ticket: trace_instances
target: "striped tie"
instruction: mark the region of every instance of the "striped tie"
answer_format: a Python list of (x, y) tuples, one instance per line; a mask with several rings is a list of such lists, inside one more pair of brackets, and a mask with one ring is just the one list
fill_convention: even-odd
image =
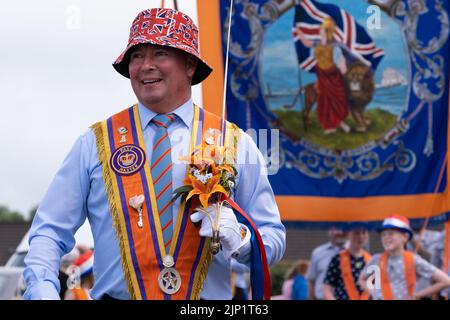
[(176, 116), (173, 114), (159, 114), (152, 119), (157, 128), (154, 140), (151, 163), (151, 171), (160, 219), (166, 252), (171, 243), (173, 231), (172, 200), (172, 171), (171, 146), (167, 128), (175, 120)]

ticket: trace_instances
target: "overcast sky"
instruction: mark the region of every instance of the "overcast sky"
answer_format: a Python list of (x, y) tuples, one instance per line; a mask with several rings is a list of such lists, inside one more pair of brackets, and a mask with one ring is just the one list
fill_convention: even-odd
[[(79, 135), (86, 131), (91, 124), (107, 117), (133, 104), (136, 100), (128, 80), (117, 73), (111, 65), (126, 46), (131, 22), (141, 10), (160, 5), (161, 0), (135, 0), (131, 1), (119, 0), (42, 0), (9, 2), (3, 3), (0, 13), (0, 95), (1, 99), (0, 114), (0, 203), (25, 214), (40, 201), (64, 158)], [(195, 0), (179, 1), (179, 9), (187, 13), (196, 21)], [(194, 88), (194, 100), (200, 104), (200, 88)], [(166, 1), (166, 6), (171, 6), (173, 1)]]

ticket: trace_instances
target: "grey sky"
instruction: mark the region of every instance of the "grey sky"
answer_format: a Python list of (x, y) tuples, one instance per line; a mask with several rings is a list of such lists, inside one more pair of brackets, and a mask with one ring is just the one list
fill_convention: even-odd
[[(116, 73), (111, 64), (126, 46), (131, 23), (138, 12), (149, 7), (159, 6), (162, 1), (76, 0), (40, 0), (42, 1), (10, 2), (3, 4), (0, 14), (0, 94), (1, 98), (0, 115), (0, 203), (27, 214), (32, 206), (39, 203), (58, 168), (78, 136), (87, 130), (89, 125), (137, 102), (128, 80)], [(196, 20), (195, 0), (180, 1), (179, 9), (189, 14)], [(198, 85), (194, 90), (194, 101), (201, 103)], [(166, 1), (167, 6), (173, 1)]]

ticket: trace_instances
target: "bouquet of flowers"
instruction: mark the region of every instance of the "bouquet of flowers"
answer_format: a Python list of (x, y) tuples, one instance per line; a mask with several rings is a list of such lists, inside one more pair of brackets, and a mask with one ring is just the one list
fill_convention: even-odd
[[(187, 204), (194, 205), (196, 211), (204, 213), (210, 220), (213, 231), (213, 235), (211, 245), (211, 250), (213, 254), (217, 253), (220, 247), (219, 240), (219, 226), (221, 209), (228, 197), (232, 194), (236, 181), (237, 171), (234, 165), (234, 150), (230, 148), (219, 146), (211, 145), (206, 148), (197, 147), (190, 156), (182, 157), (181, 160), (188, 163), (188, 172), (186, 177), (183, 182), (185, 184), (175, 190), (173, 201), (180, 197), (182, 202), (186, 201)], [(215, 213), (213, 218), (207, 209), (210, 205)]]

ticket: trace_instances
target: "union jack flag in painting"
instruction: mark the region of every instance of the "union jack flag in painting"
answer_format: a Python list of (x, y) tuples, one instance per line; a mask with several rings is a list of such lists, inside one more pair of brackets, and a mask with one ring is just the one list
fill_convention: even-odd
[(344, 10), (333, 4), (327, 4), (312, 0), (301, 0), (296, 5), (293, 34), (300, 68), (312, 72), (317, 62), (312, 49), (304, 45), (299, 39), (299, 33), (307, 40), (316, 41), (320, 40), (320, 29), (322, 24), (326, 18), (332, 18), (336, 24), (336, 29), (333, 35), (335, 40), (344, 51), (344, 56), (355, 58), (361, 61), (375, 70), (380, 62), (384, 55), (384, 51), (376, 47), (371, 37), (364, 28), (355, 21), (354, 17)]

